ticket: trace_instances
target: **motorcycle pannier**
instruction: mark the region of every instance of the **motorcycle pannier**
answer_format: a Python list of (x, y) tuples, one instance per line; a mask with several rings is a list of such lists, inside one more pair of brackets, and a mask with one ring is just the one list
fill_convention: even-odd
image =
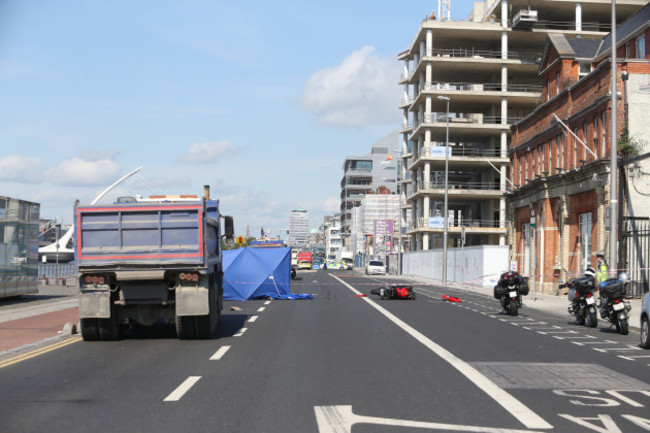
[(497, 284), (494, 288), (494, 295), (495, 299), (499, 299), (502, 297), (506, 296), (508, 290), (505, 288)]
[(568, 293), (568, 299), (571, 303), (572, 302), (575, 300), (577, 291), (575, 287), (570, 287)]
[(575, 286), (578, 293), (582, 295), (586, 295), (586, 294), (594, 291), (594, 280), (591, 278), (579, 278), (574, 280)]
[(615, 299), (623, 297), (626, 295), (626, 290), (623, 282), (618, 279), (610, 279), (602, 283), (600, 290), (601, 291), (601, 295), (610, 299)]
[(518, 288), (520, 295), (525, 296), (527, 296), (529, 293), (529, 287), (527, 283), (525, 282), (523, 282), (518, 285)]

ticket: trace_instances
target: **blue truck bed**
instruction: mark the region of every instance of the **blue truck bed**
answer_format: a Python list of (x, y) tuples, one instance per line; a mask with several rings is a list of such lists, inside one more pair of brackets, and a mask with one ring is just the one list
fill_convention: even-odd
[(218, 255), (218, 202), (212, 200), (177, 203), (122, 203), (111, 205), (96, 205), (77, 207), (75, 212), (76, 236), (76, 258), (79, 267), (93, 266), (94, 267), (142, 265), (154, 265), (158, 266), (173, 265), (208, 266), (211, 257)]

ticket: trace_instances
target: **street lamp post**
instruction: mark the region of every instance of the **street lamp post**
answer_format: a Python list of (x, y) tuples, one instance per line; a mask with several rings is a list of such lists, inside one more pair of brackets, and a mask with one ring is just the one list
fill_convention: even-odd
[(445, 179), (444, 202), (444, 219), (443, 242), (443, 284), (447, 285), (447, 268), (448, 250), (447, 246), (448, 242), (448, 179), (449, 145), (449, 109), (450, 97), (438, 96), (437, 99), (446, 101), (446, 127), (445, 150)]

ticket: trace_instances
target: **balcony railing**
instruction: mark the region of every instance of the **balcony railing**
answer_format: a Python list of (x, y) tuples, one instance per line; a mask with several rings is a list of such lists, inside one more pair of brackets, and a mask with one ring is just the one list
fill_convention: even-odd
[[(523, 117), (517, 116), (509, 116), (505, 118), (506, 124), (502, 123), (502, 116), (486, 116), (481, 113), (465, 113), (457, 117), (450, 118), (450, 124), (454, 125), (459, 123), (470, 124), (487, 124), (491, 125), (498, 124), (509, 125), (518, 122)], [(431, 113), (429, 114), (424, 114), (423, 119), (415, 119), (413, 128), (416, 128), (423, 124), (446, 123), (446, 113)]]
[[(449, 219), (448, 222), (450, 228), (459, 228), (463, 226), (470, 228), (500, 228), (499, 220), (492, 220), (480, 219)], [(421, 217), (417, 217), (413, 222), (413, 228), (418, 229), (429, 228), (428, 219)]]
[[(539, 20), (531, 27), (534, 29), (563, 30), (564, 31), (576, 29), (576, 21), (561, 21)], [(611, 23), (587, 22), (582, 22), (581, 27), (581, 31), (590, 31), (607, 33), (611, 31)]]
[[(471, 48), (451, 48), (449, 49), (433, 49), (430, 56), (439, 57), (462, 58), (469, 58), (478, 59), (482, 58), (491, 59), (502, 59), (502, 50), (483, 50)], [(541, 58), (541, 53), (537, 52), (533, 53), (513, 51), (507, 51), (507, 59), (514, 60), (519, 60), (525, 63), (536, 64)]]
[[(449, 189), (452, 190), (500, 190), (500, 184), (497, 182), (476, 182), (469, 181), (465, 182), (449, 182)], [(416, 184), (416, 188), (419, 192), (420, 190), (433, 189), (445, 189), (445, 183), (441, 182), (434, 181), (426, 182), (418, 181)]]
[[(479, 83), (457, 82), (430, 82), (420, 86), (420, 91), (443, 90), (470, 91), (502, 91), (503, 87), (501, 83)], [(536, 93), (540, 93), (542, 90), (542, 85), (508, 83), (505, 90), (511, 92)]]
[[(474, 146), (462, 145), (452, 146), (451, 145), (452, 157), (460, 156), (458, 157), (500, 157), (502, 152), (498, 149), (486, 149)], [(430, 157), (432, 152), (431, 153), (431, 148), (423, 148), (419, 152), (419, 157)]]

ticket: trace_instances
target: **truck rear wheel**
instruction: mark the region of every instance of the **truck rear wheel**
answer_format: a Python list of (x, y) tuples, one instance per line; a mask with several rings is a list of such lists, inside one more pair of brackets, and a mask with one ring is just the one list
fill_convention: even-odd
[(80, 325), (82, 337), (84, 341), (99, 341), (100, 337), (99, 332), (98, 322), (96, 318), (81, 318), (80, 321)]
[(175, 322), (176, 328), (176, 332), (179, 339), (183, 339), (185, 340), (190, 339), (194, 339), (195, 335), (194, 316), (176, 316)]
[(97, 319), (100, 340), (104, 341), (108, 341), (117, 340), (119, 337), (119, 328), (115, 306), (111, 304), (110, 312), (111, 316), (108, 318), (101, 318)]
[(217, 317), (218, 303), (217, 286), (211, 278), (209, 292), (209, 311), (208, 315), (198, 316), (194, 316), (195, 322), (195, 326), (196, 338), (201, 339), (210, 339), (215, 331), (218, 319)]

